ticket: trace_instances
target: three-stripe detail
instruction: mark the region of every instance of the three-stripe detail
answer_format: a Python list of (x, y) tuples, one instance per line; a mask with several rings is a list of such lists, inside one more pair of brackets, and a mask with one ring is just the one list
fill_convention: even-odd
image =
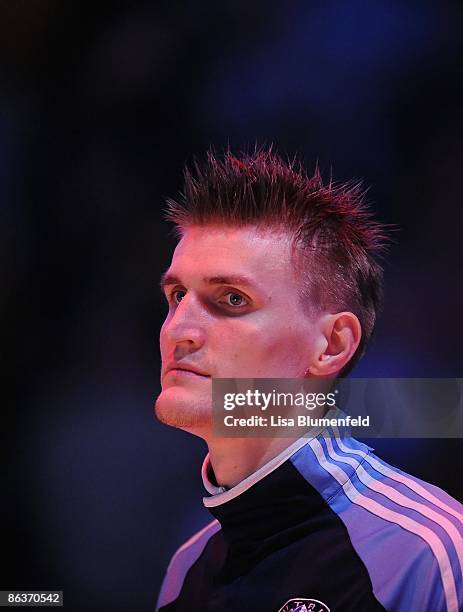
[(318, 439), (312, 439), (309, 443), (321, 467), (339, 483), (349, 500), (385, 520), (398, 525), (422, 538), (432, 550), (439, 566), (448, 612), (458, 612), (459, 608), (454, 575), (448, 553), (441, 539), (433, 530), (408, 516), (384, 506), (380, 502), (365, 495), (357, 489), (339, 463), (348, 465), (353, 468), (360, 482), (368, 489), (384, 496), (399, 506), (411, 509), (441, 526), (446, 532), (453, 544), (463, 573), (463, 538), (453, 523), (447, 518), (430, 507), (429, 502), (455, 518), (463, 524), (463, 515), (431, 493), (414, 480), (389, 468), (367, 453), (346, 446), (340, 437), (335, 438), (340, 449), (344, 452), (361, 457), (361, 462), (366, 461), (379, 473), (405, 485), (426, 500), (426, 504), (413, 500), (394, 488), (375, 478), (365, 470), (359, 460), (336, 453), (330, 434), (323, 434), (328, 455), (326, 456), (322, 445)]

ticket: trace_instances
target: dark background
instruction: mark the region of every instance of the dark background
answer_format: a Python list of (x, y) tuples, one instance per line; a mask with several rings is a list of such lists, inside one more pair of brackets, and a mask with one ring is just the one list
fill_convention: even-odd
[[(162, 218), (163, 200), (180, 189), (183, 163), (212, 146), (238, 148), (256, 142), (274, 142), (282, 154), (298, 152), (312, 171), (317, 159), (325, 175), (341, 180), (364, 177), (380, 219), (400, 226), (385, 270), (386, 303), (375, 341), (355, 376), (460, 377), (463, 338), (461, 265), (462, 71), (462, 3), (409, 1), (337, 2), (85, 2), (49, 0), (3, 1), (0, 6), (0, 147), (2, 375), (1, 575), (0, 589), (63, 589), (67, 610), (153, 610), (163, 572), (174, 549), (212, 518), (203, 507), (199, 468), (207, 448), (201, 440), (158, 424), (153, 418), (152, 404), (159, 388), (158, 331), (166, 310), (158, 290), (158, 278), (169, 262), (173, 241)], [(398, 441), (374, 444), (384, 458), (462, 498), (462, 440)]]

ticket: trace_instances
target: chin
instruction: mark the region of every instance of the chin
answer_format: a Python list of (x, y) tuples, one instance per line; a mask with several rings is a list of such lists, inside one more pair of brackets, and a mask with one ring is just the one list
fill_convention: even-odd
[(196, 433), (196, 430), (206, 429), (211, 427), (211, 399), (210, 394), (206, 394), (202, 397), (198, 393), (194, 393), (188, 389), (174, 386), (163, 390), (156, 400), (155, 407), (155, 413), (159, 421), (167, 425), (183, 429)]

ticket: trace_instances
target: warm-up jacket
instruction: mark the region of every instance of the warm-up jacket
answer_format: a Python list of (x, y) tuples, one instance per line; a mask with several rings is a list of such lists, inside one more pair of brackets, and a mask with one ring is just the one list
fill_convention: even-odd
[(463, 506), (440, 489), (390, 466), (375, 455), (372, 448), (349, 437), (340, 437), (338, 430), (326, 429), (316, 437), (300, 439), (256, 472), (229, 490), (216, 486), (208, 455), (203, 464), (203, 481), (209, 494), (203, 501), (215, 519), (182, 546), (172, 558), (164, 580), (156, 609), (162, 612), (361, 612), (383, 610), (398, 612), (463, 612)]

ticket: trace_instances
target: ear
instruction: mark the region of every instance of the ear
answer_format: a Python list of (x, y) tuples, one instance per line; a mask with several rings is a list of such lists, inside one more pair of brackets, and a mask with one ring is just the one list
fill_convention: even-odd
[(307, 375), (318, 376), (335, 376), (340, 372), (353, 356), (360, 343), (362, 332), (360, 323), (356, 315), (351, 312), (341, 312), (339, 313), (322, 315), (318, 322), (319, 331), (315, 351), (313, 355), (312, 362), (307, 370)]

